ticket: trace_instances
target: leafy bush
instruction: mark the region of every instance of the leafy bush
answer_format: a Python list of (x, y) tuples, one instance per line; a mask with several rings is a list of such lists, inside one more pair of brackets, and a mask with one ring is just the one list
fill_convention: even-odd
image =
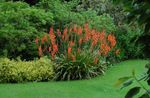
[(12, 60), (5, 58), (4, 59), (0, 59), (0, 83), (15, 83), (22, 82), (37, 81), (37, 82), (40, 81), (47, 81), (52, 80), (54, 73), (53, 69), (52, 65), (53, 66), (52, 62), (48, 59), (46, 58), (42, 58), (38, 60), (32, 61), (25, 61), (17, 60), (19, 61)]
[(54, 17), (55, 25), (54, 23), (54, 28), (60, 28), (64, 29), (67, 26), (69, 26), (73, 24), (84, 25), (84, 23), (88, 22), (90, 26), (97, 29), (101, 31), (102, 30), (104, 29), (108, 31), (106, 32), (114, 32), (116, 28), (112, 18), (110, 15), (106, 14), (97, 15), (96, 11), (92, 10), (89, 9), (89, 10), (78, 12), (76, 12), (72, 9), (76, 6), (77, 6), (76, 0), (74, 2), (73, 0), (67, 3), (65, 2), (61, 2), (61, 0), (50, 0), (44, 1), (46, 0), (40, 0), (40, 1), (36, 6), (39, 8), (46, 9), (44, 10), (49, 11), (53, 13)]
[(77, 3), (79, 4), (75, 7), (77, 11), (77, 12), (88, 11), (86, 10), (91, 9), (95, 11), (96, 11), (97, 15), (101, 15), (105, 13), (106, 14), (110, 15), (113, 19), (113, 20), (117, 26), (119, 23), (122, 23), (127, 15), (123, 10), (123, 9), (122, 5), (114, 5), (112, 1), (113, 0), (79, 0), (81, 1)]
[(19, 56), (24, 59), (32, 59), (37, 56), (36, 46), (33, 42), (36, 36), (39, 36), (43, 34), (47, 31), (47, 27), (49, 27), (53, 22), (53, 14), (49, 12), (45, 12), (44, 10), (31, 7), (27, 4), (22, 2), (2, 2), (4, 3), (0, 3), (0, 13), (1, 11), (0, 18), (0, 55), (4, 55), (9, 57), (11, 58)]
[(148, 58), (150, 57), (150, 52), (149, 54), (150, 48), (150, 43), (149, 45), (150, 39), (150, 20), (149, 22), (150, 16), (150, 10), (149, 12), (150, 1), (148, 0), (113, 0), (118, 6), (118, 4), (122, 4), (124, 5), (124, 9), (127, 13), (128, 11), (128, 17), (127, 17), (129, 22), (132, 23), (136, 21), (141, 27), (142, 28), (144, 29), (143, 34), (140, 35), (137, 41), (137, 42), (141, 44), (144, 44), (143, 51), (143, 53), (147, 59)]
[(121, 49), (120, 58), (124, 59), (135, 58), (140, 58), (144, 57), (143, 50), (144, 44), (140, 44), (138, 41), (139, 37), (144, 33), (142, 33), (142, 29), (140, 29), (138, 25), (136, 23), (133, 25), (127, 25), (129, 24), (120, 25), (116, 31), (115, 34), (119, 43), (118, 42), (118, 47)]
[(111, 56), (112, 55), (119, 55), (119, 50), (117, 53), (115, 48), (116, 44), (116, 40), (115, 36), (111, 33), (106, 35), (105, 31), (100, 32), (95, 29), (91, 29), (87, 23), (83, 27), (75, 25), (74, 25), (69, 28), (66, 27), (62, 32), (58, 29), (57, 28), (57, 32), (54, 32), (53, 28), (51, 26), (49, 34), (42, 37), (42, 39), (36, 38), (36, 42), (38, 46), (39, 54), (39, 56), (48, 55), (55, 61), (56, 65), (55, 67), (56, 77), (57, 80), (64, 80), (79, 79), (83, 79), (92, 77), (101, 74), (103, 74), (105, 69), (107, 68), (107, 64), (103, 64), (102, 62), (107, 62), (106, 58)]

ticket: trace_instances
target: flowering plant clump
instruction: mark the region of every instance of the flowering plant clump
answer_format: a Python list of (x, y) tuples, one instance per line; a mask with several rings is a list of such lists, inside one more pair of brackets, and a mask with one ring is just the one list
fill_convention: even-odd
[(102, 61), (103, 63), (104, 59), (104, 58), (108, 57), (110, 52), (114, 52), (115, 54), (119, 54), (119, 49), (115, 50), (116, 43), (116, 39), (114, 35), (112, 33), (108, 34), (105, 33), (105, 31), (100, 32), (95, 29), (90, 29), (87, 23), (83, 27), (75, 25), (73, 27), (67, 28), (67, 27), (61, 32), (58, 28), (56, 33), (51, 26), (48, 36), (47, 34), (40, 39), (38, 38), (37, 37), (36, 42), (37, 46), (38, 44), (39, 56), (47, 55), (48, 54), (56, 63), (55, 69), (56, 73), (60, 73), (56, 75), (57, 79), (63, 80), (78, 79), (91, 78), (89, 77), (95, 76), (104, 72), (104, 69), (106, 69), (106, 64), (104, 68)]

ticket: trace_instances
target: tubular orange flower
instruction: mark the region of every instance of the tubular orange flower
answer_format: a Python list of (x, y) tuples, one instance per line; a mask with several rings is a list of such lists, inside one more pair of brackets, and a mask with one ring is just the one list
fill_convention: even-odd
[(54, 53), (58, 52), (58, 46), (55, 44), (54, 43), (53, 48)]
[(68, 38), (68, 34), (67, 36), (68, 30), (68, 28), (65, 28), (63, 32), (64, 40), (67, 40)]
[(109, 34), (107, 38), (107, 39), (110, 43), (111, 47), (114, 47), (116, 44), (116, 39), (114, 35), (113, 34)]
[(105, 43), (102, 43), (100, 47), (101, 51), (101, 53), (105, 56), (107, 56), (108, 52), (112, 49)]
[(38, 50), (39, 56), (42, 56), (42, 47), (40, 46), (39, 45)]
[(53, 31), (53, 27), (50, 27), (49, 35), (50, 33), (50, 35), (54, 33)]
[(46, 34), (43, 38), (42, 36), (42, 40), (41, 42), (43, 45), (45, 41), (48, 42), (48, 41)]
[(66, 36), (68, 31), (68, 28), (65, 28), (63, 32), (63, 35)]
[(80, 46), (82, 43), (83, 39), (81, 37), (78, 42)]
[(72, 49), (71, 47), (68, 47), (68, 56), (70, 56)]
[(73, 28), (73, 32), (77, 32), (77, 25), (75, 24)]
[(52, 45), (56, 43), (55, 42), (56, 38), (55, 40), (56, 37), (53, 31), (53, 28), (51, 27), (49, 33), (49, 35), (51, 42)]
[(105, 36), (105, 31), (102, 31), (99, 36), (100, 41), (102, 42), (104, 40)]
[(76, 44), (72, 41), (69, 42), (69, 47), (71, 47), (75, 45)]
[(99, 34), (97, 33), (93, 33), (92, 38), (92, 47), (96, 45), (97, 45), (97, 44), (99, 40)]
[(82, 33), (82, 27), (79, 27), (77, 33), (79, 35), (83, 34)]

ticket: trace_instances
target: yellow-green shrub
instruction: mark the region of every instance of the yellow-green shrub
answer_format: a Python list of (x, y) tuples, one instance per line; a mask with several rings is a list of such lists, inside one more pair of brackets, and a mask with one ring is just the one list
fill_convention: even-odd
[(38, 60), (32, 61), (23, 61), (19, 60), (15, 61), (16, 60), (10, 60), (6, 58), (2, 59), (0, 59), (0, 82), (3, 83), (11, 82), (12, 83), (24, 82), (33, 81), (47, 81), (51, 80), (54, 74), (52, 65), (53, 65), (51, 61), (47, 58), (42, 58)]

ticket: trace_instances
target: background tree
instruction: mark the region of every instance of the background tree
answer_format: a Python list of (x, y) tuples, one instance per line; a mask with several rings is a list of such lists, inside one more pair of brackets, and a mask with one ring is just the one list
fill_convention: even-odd
[(143, 34), (139, 37), (137, 42), (143, 43), (145, 46), (144, 51), (146, 56), (149, 57), (150, 57), (150, 52), (149, 54), (150, 48), (150, 43), (149, 45), (150, 39), (150, 0), (114, 0), (115, 3), (119, 4), (123, 4), (124, 6), (125, 11), (129, 12), (128, 13), (128, 21), (131, 23), (135, 22), (136, 20), (139, 24), (144, 30)]

